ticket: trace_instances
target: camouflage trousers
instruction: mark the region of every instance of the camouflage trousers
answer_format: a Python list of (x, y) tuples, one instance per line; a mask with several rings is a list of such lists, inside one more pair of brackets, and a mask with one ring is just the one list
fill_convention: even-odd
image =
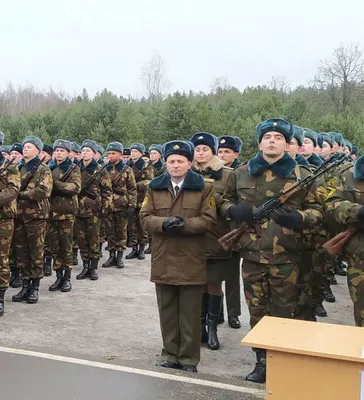
[(127, 220), (123, 211), (118, 212), (114, 212), (110, 213), (105, 221), (106, 225), (106, 229), (107, 239), (108, 243), (107, 250), (125, 251), (127, 242)]
[(74, 219), (68, 219), (64, 220), (53, 220), (49, 221), (48, 230), (49, 237), (51, 246), (51, 250), (54, 262), (53, 265), (53, 269), (55, 270), (67, 268), (72, 270), (72, 251), (73, 241)]
[(26, 220), (16, 219), (14, 233), (16, 252), (17, 265), (23, 274), (23, 279), (32, 279), (43, 278), (44, 248), (44, 239), (45, 239), (47, 220), (35, 219)]
[(312, 290), (313, 298), (313, 306), (320, 304), (324, 301), (324, 289), (329, 287), (329, 281), (327, 278), (327, 272), (331, 265), (333, 265), (331, 257), (327, 254), (322, 247), (313, 252), (313, 286)]
[(149, 244), (148, 243), (148, 234), (143, 228), (141, 224), (140, 218), (139, 216), (140, 208), (136, 208), (133, 220), (132, 227), (130, 227), (130, 243), (132, 246), (141, 245), (139, 244), (145, 245)]
[(100, 243), (105, 243), (107, 236), (107, 218), (109, 218), (105, 216), (101, 216), (100, 219)]
[(80, 251), (81, 257), (83, 261), (87, 261), (91, 259), (100, 259), (101, 255), (100, 250), (100, 218), (97, 216), (90, 217), (76, 217), (75, 227), (78, 244)]
[(348, 261), (347, 276), (347, 281), (350, 295), (353, 302), (354, 308), (354, 317), (356, 325), (360, 327), (364, 327), (364, 261), (359, 261), (356, 256), (351, 256)]
[(0, 220), (0, 289), (4, 290), (9, 287), (10, 274), (9, 261), (9, 256), (12, 238), (13, 233), (14, 229), (14, 222), (11, 218), (11, 220)]
[(252, 329), (265, 315), (288, 318), (292, 317), (296, 302), (296, 286), (298, 274), (298, 264), (262, 264), (244, 259), (242, 266), (244, 292), (250, 315), (250, 324)]
[(48, 219), (47, 224), (47, 226), (46, 231), (44, 245), (44, 257), (52, 257), (51, 244), (50, 234), (49, 232), (50, 226), (50, 222)]

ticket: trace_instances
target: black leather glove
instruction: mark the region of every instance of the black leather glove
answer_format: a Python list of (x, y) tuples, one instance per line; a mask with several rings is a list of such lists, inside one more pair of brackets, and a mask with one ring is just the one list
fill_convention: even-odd
[(358, 210), (357, 215), (358, 220), (362, 223), (364, 223), (364, 206), (363, 206)]
[(182, 234), (182, 233), (184, 229), (184, 218), (180, 216), (173, 216), (169, 217), (163, 222), (162, 227), (162, 231), (168, 234), (177, 235)]
[(229, 215), (232, 220), (239, 222), (243, 222), (243, 221), (249, 224), (249, 225), (253, 225), (257, 222), (254, 219), (252, 205), (249, 204), (245, 202), (242, 202), (237, 205), (234, 205), (229, 208)]
[(285, 227), (289, 229), (294, 229), (295, 227), (299, 227), (302, 225), (303, 219), (302, 215), (297, 211), (291, 208), (286, 208), (278, 207), (278, 208), (271, 212), (269, 215), (277, 224), (283, 227)]

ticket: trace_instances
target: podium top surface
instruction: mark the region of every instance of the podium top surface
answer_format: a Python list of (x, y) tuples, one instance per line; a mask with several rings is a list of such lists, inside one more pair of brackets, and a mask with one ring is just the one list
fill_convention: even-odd
[(270, 317), (264, 317), (246, 336), (241, 342), (242, 345), (271, 350), (328, 358), (364, 363), (364, 328), (349, 326), (303, 321), (289, 319)]

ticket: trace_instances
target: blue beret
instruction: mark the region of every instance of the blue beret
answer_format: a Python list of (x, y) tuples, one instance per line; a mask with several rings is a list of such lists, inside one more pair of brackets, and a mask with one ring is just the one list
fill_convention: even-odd
[(351, 154), (356, 155), (360, 154), (359, 153), (359, 150), (357, 146), (353, 145), (352, 148)]
[(344, 139), (342, 135), (342, 134), (335, 132), (329, 132), (332, 136), (333, 134), (334, 141), (338, 143), (339, 146), (343, 146), (344, 144)]
[(131, 154), (130, 148), (124, 148), (123, 151), (123, 155), (128, 156), (132, 155)]
[(130, 150), (135, 149), (139, 151), (140, 153), (144, 154), (145, 152), (145, 146), (143, 144), (139, 143), (134, 143), (130, 146)]
[(43, 142), (37, 137), (33, 136), (29, 136), (25, 138), (22, 143), (23, 146), (28, 143), (30, 143), (37, 147), (39, 151), (42, 151), (43, 149)]
[[(227, 148), (232, 150), (235, 152), (239, 152), (240, 154), (241, 148), (241, 142), (240, 138), (229, 136), (222, 136), (218, 138), (218, 148)], [(238, 140), (239, 138), (240, 142)]]
[(23, 147), (21, 143), (14, 143), (11, 147), (10, 152), (15, 151), (19, 152), (19, 153), (23, 154)]
[(159, 144), (153, 144), (149, 147), (149, 151), (150, 153), (153, 149), (154, 150), (160, 153), (161, 155), (162, 153), (162, 146)]
[(318, 144), (318, 136), (316, 132), (308, 128), (303, 128), (304, 132), (305, 138), (311, 139), (314, 144), (315, 148)]
[(84, 147), (88, 147), (89, 148), (95, 153), (97, 153), (98, 150), (97, 145), (95, 141), (89, 139), (85, 139), (82, 144), (81, 147), (82, 150)]
[(124, 150), (123, 146), (120, 142), (114, 141), (109, 143), (106, 149), (106, 151), (116, 151), (121, 153), (122, 155)]
[(53, 147), (54, 151), (57, 148), (62, 148), (68, 151), (69, 153), (71, 150), (71, 142), (67, 140), (62, 139), (58, 139), (54, 142)]
[(296, 125), (292, 125), (293, 131), (293, 139), (294, 137), (297, 141), (299, 147), (301, 147), (303, 145), (304, 137), (304, 131), (302, 127)]
[(334, 145), (334, 141), (335, 141), (333, 136), (331, 134), (323, 132), (322, 134), (321, 132), (321, 136), (323, 140), (324, 141), (326, 142), (330, 145), (331, 149)]
[(205, 145), (211, 148), (213, 154), (217, 155), (218, 145), (218, 140), (216, 136), (210, 133), (206, 132), (197, 132), (191, 137), (190, 142), (196, 147), (199, 145)]
[(5, 135), (4, 134), (1, 130), (0, 132), (0, 144), (3, 144)]
[(273, 118), (264, 121), (260, 123), (256, 126), (256, 130), (258, 139), (258, 143), (260, 143), (265, 133), (270, 132), (279, 132), (284, 136), (287, 143), (291, 142), (293, 135), (293, 129), (292, 124), (287, 121), (283, 119), (277, 118)]
[(171, 141), (164, 144), (163, 143), (162, 150), (163, 157), (166, 161), (168, 157), (168, 156), (173, 155), (175, 154), (184, 156), (190, 161), (192, 161), (194, 157), (194, 147), (191, 142), (181, 141)]
[(353, 145), (352, 144), (352, 143), (347, 140), (344, 140), (344, 146), (349, 148), (350, 152), (352, 152)]
[(71, 151), (75, 152), (79, 154), (81, 153), (81, 147), (75, 142), (71, 142)]
[(4, 153), (10, 154), (10, 152), (11, 146), (7, 145), (3, 145), (0, 147), (0, 151), (2, 152), (6, 152)]

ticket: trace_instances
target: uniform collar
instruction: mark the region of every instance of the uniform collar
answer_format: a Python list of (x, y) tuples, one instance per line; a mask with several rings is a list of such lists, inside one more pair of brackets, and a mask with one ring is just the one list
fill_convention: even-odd
[(248, 161), (248, 171), (250, 176), (259, 176), (263, 174), (266, 170), (270, 170), (277, 175), (281, 177), (289, 177), (296, 167), (297, 163), (288, 153), (284, 153), (283, 157), (271, 164), (266, 161), (262, 156), (260, 151), (256, 156)]

